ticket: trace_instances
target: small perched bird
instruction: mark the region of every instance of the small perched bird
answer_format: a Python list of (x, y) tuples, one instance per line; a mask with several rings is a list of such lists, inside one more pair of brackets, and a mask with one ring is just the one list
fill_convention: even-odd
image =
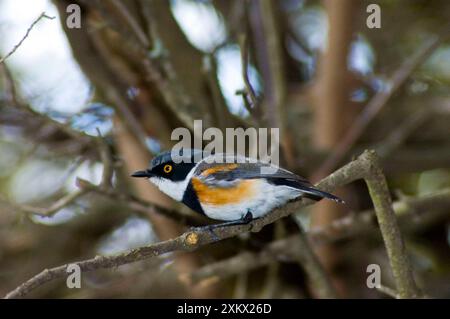
[(333, 195), (315, 188), (305, 179), (291, 172), (271, 164), (249, 159), (244, 157), (219, 154), (204, 156), (197, 162), (193, 161), (198, 156), (199, 150), (185, 150), (175, 162), (170, 151), (162, 153), (152, 160), (148, 169), (132, 173), (133, 177), (147, 178), (163, 192), (177, 201), (182, 202), (193, 210), (215, 220), (226, 221), (219, 224), (211, 225), (215, 228), (222, 226), (244, 224), (268, 214), (272, 210), (290, 201), (305, 197), (318, 201), (324, 198), (343, 203), (341, 199)]

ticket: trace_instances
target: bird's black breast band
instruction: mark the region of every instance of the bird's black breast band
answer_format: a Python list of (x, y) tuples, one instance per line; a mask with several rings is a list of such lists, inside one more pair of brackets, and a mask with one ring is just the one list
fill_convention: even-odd
[(201, 214), (205, 215), (203, 210), (197, 197), (191, 181), (190, 181), (184, 193), (182, 200), (183, 203), (193, 210)]

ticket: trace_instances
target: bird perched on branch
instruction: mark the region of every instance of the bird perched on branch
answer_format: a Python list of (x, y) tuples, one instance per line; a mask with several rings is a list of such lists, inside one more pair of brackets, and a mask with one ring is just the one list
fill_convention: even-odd
[(215, 220), (226, 221), (219, 224), (210, 225), (210, 229), (223, 226), (245, 224), (267, 214), (275, 208), (283, 205), (289, 201), (306, 198), (318, 201), (324, 198), (343, 203), (341, 199), (333, 195), (315, 188), (305, 179), (291, 172), (271, 164), (244, 157), (224, 154), (207, 155), (197, 150), (185, 150), (175, 155), (170, 151), (162, 153), (152, 160), (148, 169), (132, 173), (133, 177), (147, 178), (164, 193), (176, 200), (183, 203), (195, 211)]

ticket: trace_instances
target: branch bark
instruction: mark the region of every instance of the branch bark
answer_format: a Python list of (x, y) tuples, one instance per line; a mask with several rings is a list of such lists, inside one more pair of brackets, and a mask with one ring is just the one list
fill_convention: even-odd
[(345, 133), (343, 137), (339, 142), (332, 153), (320, 167), (315, 174), (317, 176), (325, 175), (339, 164), (358, 139), (362, 134), (366, 128), (387, 103), (394, 94), (405, 82), (416, 68), (422, 64), (439, 46), (443, 40), (443, 36), (427, 40), (421, 47), (419, 51), (407, 60), (394, 72), (388, 82), (389, 88), (379, 91), (370, 101), (364, 109), (358, 116), (354, 123)]
[[(250, 271), (268, 264), (275, 258), (281, 261), (292, 261), (297, 254), (301, 254), (299, 243), (299, 234), (271, 242), (260, 251), (253, 253), (246, 251), (227, 259), (208, 264), (189, 274), (184, 274), (181, 279), (194, 284), (215, 281)], [(413, 231), (416, 225), (420, 225), (423, 231), (423, 224), (428, 224), (427, 219), (432, 219), (437, 223), (437, 217), (446, 218), (450, 203), (450, 189), (445, 189), (435, 193), (417, 197), (407, 197), (393, 203), (394, 214), (398, 217), (401, 229), (408, 232)], [(306, 233), (307, 239), (313, 246), (333, 242), (347, 238), (353, 238), (361, 234), (366, 234), (374, 229), (375, 211), (369, 210), (338, 219), (327, 226), (310, 228)]]
[(400, 298), (415, 298), (420, 296), (421, 294), (415, 283), (410, 262), (409, 261), (404, 243), (397, 222), (386, 181), (379, 164), (378, 158), (374, 152), (368, 153), (370, 162), (369, 171), (365, 179), (372, 200), (379, 225), (384, 241), (391, 266), (394, 278), (396, 282), (398, 294)]
[[(377, 156), (374, 151), (365, 151), (358, 159), (354, 160), (324, 179), (316, 185), (320, 190), (331, 191), (337, 187), (350, 183), (358, 179), (365, 179), (374, 202), (375, 209), (393, 273), (400, 298), (411, 297), (418, 297), (420, 294), (413, 277), (410, 265), (392, 207), (384, 176), (379, 168)], [(113, 256), (98, 256), (92, 259), (75, 262), (83, 271), (93, 271), (99, 269), (112, 268), (174, 251), (191, 251), (205, 245), (232, 237), (247, 231), (258, 232), (262, 227), (294, 212), (300, 207), (312, 204), (312, 200), (304, 199), (305, 200), (288, 203), (284, 206), (276, 209), (267, 215), (253, 221), (247, 225), (218, 228), (213, 235), (209, 230), (193, 229), (188, 231), (178, 237)], [(14, 298), (23, 296), (40, 286), (48, 282), (65, 276), (68, 264), (45, 270), (28, 280), (6, 295), (6, 298)]]
[(45, 12), (42, 12), (32, 23), (27, 30), (25, 34), (22, 38), (4, 57), (0, 58), (0, 64), (4, 63), (4, 61), (12, 55), (22, 44), (29, 35), (34, 26), (42, 19), (44, 18), (52, 20), (56, 17), (52, 17), (48, 16)]

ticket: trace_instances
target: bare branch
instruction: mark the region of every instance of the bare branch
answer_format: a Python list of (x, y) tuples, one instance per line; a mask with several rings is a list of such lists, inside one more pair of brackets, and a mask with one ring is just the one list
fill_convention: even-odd
[(106, 141), (102, 136), (100, 131), (97, 127), (96, 129), (98, 134), (98, 138), (97, 139), (99, 147), (99, 151), (103, 166), (103, 171), (101, 184), (100, 185), (105, 188), (112, 187), (113, 167), (111, 156), (109, 149), (109, 147)]
[(394, 94), (405, 82), (416, 68), (422, 64), (441, 44), (443, 37), (436, 37), (426, 41), (421, 47), (417, 53), (403, 63), (394, 73), (391, 77), (388, 82), (389, 87), (384, 90), (380, 90), (370, 101), (355, 121), (353, 125), (350, 127), (332, 153), (320, 167), (314, 175), (317, 176), (325, 176), (330, 171), (334, 169), (342, 160), (371, 122), (387, 103)]
[[(331, 191), (339, 186), (347, 184), (361, 178), (366, 180), (368, 185), (375, 209), (400, 297), (418, 297), (420, 294), (415, 284), (410, 265), (392, 207), (384, 176), (379, 168), (376, 154), (372, 151), (366, 151), (356, 159), (335, 172), (317, 184), (318, 188), (327, 191)], [(312, 204), (313, 200), (303, 199), (305, 200), (288, 203), (284, 206), (276, 209), (264, 217), (257, 219), (246, 225), (225, 227), (215, 230), (215, 234), (203, 229), (196, 229), (190, 230), (176, 238), (139, 248), (114, 256), (98, 256), (92, 259), (76, 262), (80, 267), (82, 271), (92, 271), (97, 269), (110, 268), (156, 256), (173, 251), (190, 251), (219, 240), (223, 240), (247, 231), (258, 232), (264, 226), (289, 215), (300, 207)], [(47, 282), (65, 276), (67, 265), (45, 270), (27, 281), (8, 294), (5, 298), (13, 298), (23, 296)]]
[(381, 158), (385, 158), (389, 155), (403, 143), (415, 130), (429, 119), (430, 119), (432, 113), (429, 108), (424, 108), (417, 111), (410, 115), (394, 130), (390, 134), (384, 141), (375, 147), (377, 153)]
[[(191, 273), (180, 276), (181, 280), (201, 285), (205, 282), (216, 281), (253, 270), (266, 265), (274, 259), (281, 261), (294, 261), (295, 256), (302, 253), (299, 249), (299, 234), (273, 241), (273, 242), (262, 248), (260, 252), (254, 253), (245, 251), (230, 258), (206, 265)], [(444, 189), (432, 194), (424, 195), (417, 197), (406, 197), (393, 203), (393, 207), (402, 229), (409, 232), (414, 230), (414, 225), (420, 225), (422, 230), (427, 223), (426, 218), (436, 220), (437, 215), (445, 218), (450, 207), (450, 189)], [(337, 219), (327, 226), (315, 227), (307, 231), (308, 241), (315, 245), (334, 242), (343, 239), (352, 238), (375, 230), (375, 213), (373, 209)]]
[(29, 27), (26, 32), (23, 38), (14, 46), (10, 52), (6, 54), (3, 58), (0, 58), (0, 64), (1, 64), (15, 52), (22, 44), (29, 35), (34, 26), (43, 18), (49, 19), (53, 19), (56, 17), (51, 17), (45, 14), (47, 13), (43, 12), (42, 12), (37, 19), (33, 21), (33, 22)]
[(248, 110), (250, 114), (254, 114), (256, 112), (256, 108), (258, 104), (258, 100), (255, 92), (250, 82), (248, 74), (248, 62), (249, 58), (248, 53), (248, 42), (245, 35), (243, 34), (239, 36), (240, 51), (241, 53), (242, 71), (242, 75), (244, 82), (246, 95), (250, 96), (249, 97), (251, 102), (250, 107)]
[(48, 208), (44, 208), (36, 207), (28, 205), (23, 205), (11, 202), (0, 196), (0, 201), (1, 201), (23, 212), (44, 217), (50, 217), (57, 213), (58, 211), (74, 202), (79, 198), (87, 193), (85, 190), (77, 190), (59, 199), (55, 202)]
[(144, 48), (148, 49), (150, 47), (150, 43), (147, 36), (144, 31), (130, 13), (125, 5), (121, 1), (115, 0), (109, 0), (110, 7), (118, 17), (122, 23), (126, 24), (129, 29)]
[(91, 183), (81, 178), (77, 178), (76, 183), (78, 187), (86, 192), (90, 192), (110, 198), (113, 200), (121, 202), (127, 205), (131, 209), (138, 212), (147, 213), (156, 213), (162, 215), (178, 222), (184, 225), (195, 226), (202, 226), (207, 224), (200, 219), (186, 214), (182, 214), (175, 210), (168, 209), (123, 192), (119, 192), (110, 187), (102, 187)]
[(299, 250), (296, 254), (296, 258), (299, 262), (299, 264), (303, 266), (310, 280), (313, 287), (315, 287), (317, 293), (320, 298), (337, 298), (337, 293), (332, 284), (330, 279), (325, 270), (323, 266), (320, 262), (318, 258), (309, 244), (307, 237), (303, 230), (304, 229), (300, 229), (300, 233), (297, 240), (298, 242)]
[(392, 288), (381, 285), (378, 287), (376, 287), (376, 289), (386, 295), (395, 299), (398, 299), (399, 297), (396, 291), (393, 289)]
[(368, 155), (371, 165), (369, 167), (370, 170), (365, 179), (372, 200), (379, 225), (384, 241), (399, 295), (402, 298), (412, 298), (419, 297), (421, 294), (414, 280), (412, 269), (400, 231), (392, 205), (390, 196), (385, 177), (382, 172), (375, 152), (369, 152)]
[(209, 109), (215, 123), (217, 123), (218, 127), (224, 130), (230, 125), (230, 114), (220, 88), (217, 76), (217, 65), (213, 55), (211, 54), (204, 55), (202, 69), (207, 79), (209, 88), (212, 96), (213, 103), (210, 105), (208, 104)]

